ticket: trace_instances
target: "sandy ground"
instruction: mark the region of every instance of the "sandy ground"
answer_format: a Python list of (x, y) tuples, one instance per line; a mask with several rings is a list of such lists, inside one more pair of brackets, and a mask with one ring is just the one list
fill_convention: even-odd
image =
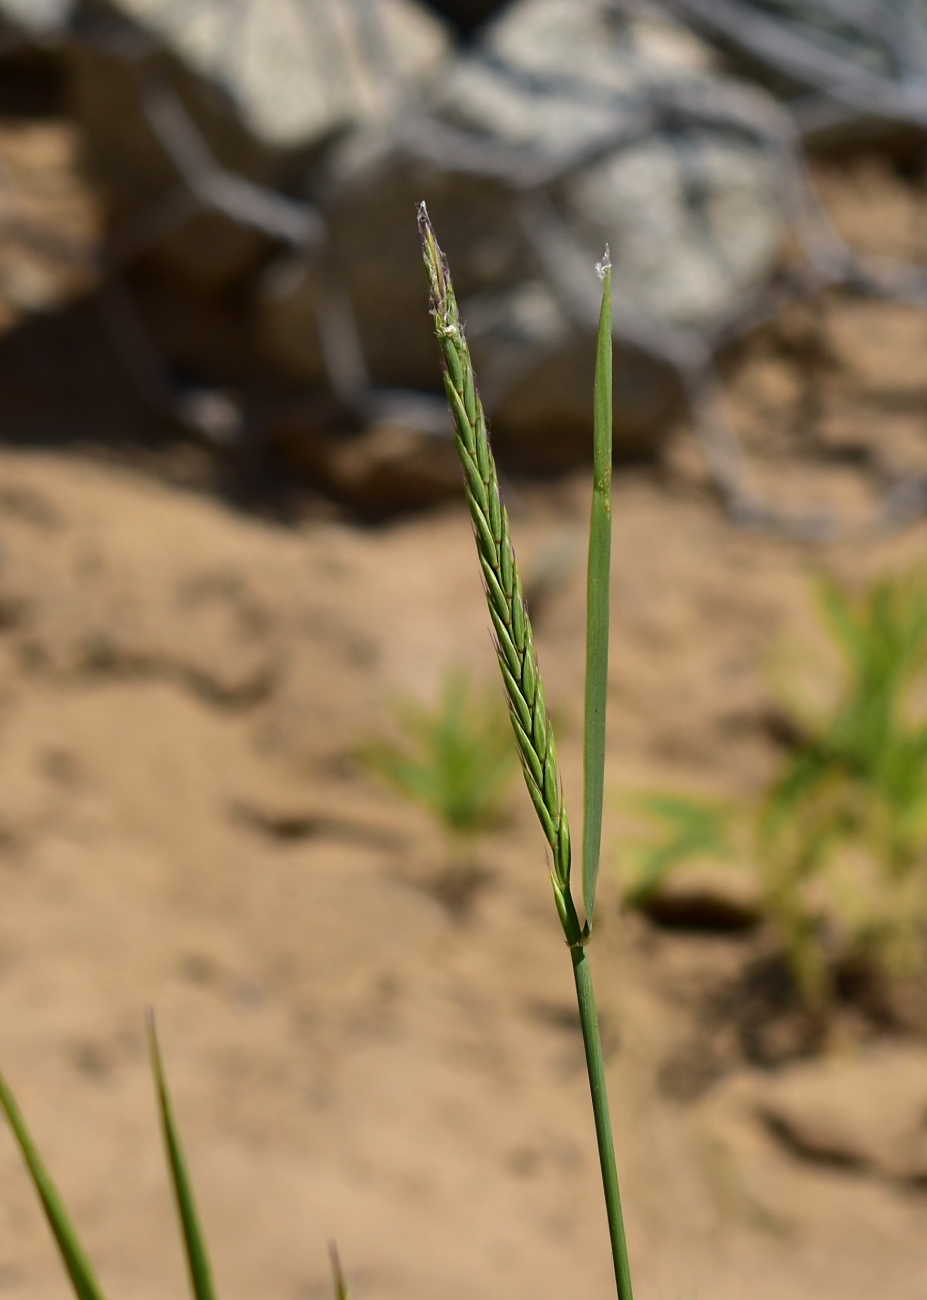
[[(154, 1003), (222, 1296), (315, 1300), (331, 1295), (325, 1242), (337, 1239), (357, 1300), (604, 1296), (611, 1294), (608, 1251), (570, 973), (547, 883), (543, 844), (523, 790), (513, 791), (509, 822), (479, 845), (486, 878), (463, 913), (446, 906), (447, 847), (427, 817), (379, 786), (353, 757), (363, 741), (390, 731), (396, 695), (434, 696), (448, 667), (496, 680), (468, 521), (460, 504), (376, 529), (355, 528), (323, 509), (296, 526), (262, 522), (157, 476), (64, 453), (3, 450), (0, 459), (0, 1056), (111, 1296), (137, 1300), (182, 1294), (185, 1283), (143, 1045), (142, 1007)], [(927, 1192), (908, 1178), (799, 1156), (761, 1118), (763, 1090), (793, 1067), (762, 1068), (746, 1044), (765, 1033), (764, 1010), (742, 992), (769, 939), (669, 934), (619, 912), (620, 791), (654, 783), (722, 796), (757, 792), (778, 763), (773, 679), (782, 666), (825, 651), (810, 589), (821, 564), (849, 582), (923, 562), (927, 522), (890, 537), (866, 530), (879, 491), (905, 473), (927, 471), (927, 325), (911, 308), (832, 298), (794, 310), (727, 359), (727, 400), (764, 490), (795, 508), (835, 510), (850, 529), (843, 541), (825, 547), (745, 533), (722, 518), (691, 439), (678, 430), (659, 466), (616, 476), (610, 752), (600, 919), (594, 950), (635, 1279), (639, 1300), (871, 1300), (922, 1300), (927, 1291)], [(0, 231), (0, 330), (85, 289), (97, 217), (75, 174), (76, 140), (60, 123), (6, 124), (0, 132), (0, 161), (21, 195), (20, 221)], [(586, 483), (582, 475), (552, 486), (508, 486), (516, 540), (536, 612), (540, 653), (574, 819), (578, 820)], [(842, 231), (869, 252), (927, 258), (927, 190), (922, 177), (867, 157), (816, 166), (821, 189)], [(67, 1287), (12, 1139), (0, 1129), (0, 1291), (17, 1300), (65, 1297)], [(847, 1010), (830, 1037), (831, 1066), (868, 1052), (874, 1027)], [(788, 1022), (772, 1026), (767, 1064), (793, 1050)], [(168, 476), (197, 454), (189, 447), (150, 458)], [(923, 1080), (927, 1114), (927, 1048), (907, 1038)]]
[[(568, 958), (559, 939), (540, 839), (522, 790), (513, 794), (511, 823), (480, 846), (491, 879), (462, 920), (435, 897), (447, 850), (426, 818), (382, 789), (351, 760), (358, 743), (388, 727), (395, 692), (433, 693), (448, 664), (490, 679), (494, 668), (467, 520), (461, 507), (367, 532), (323, 520), (288, 529), (251, 520), (208, 499), (75, 457), (4, 452), (0, 457), (0, 839), (0, 1040), (3, 1062), (112, 1296), (162, 1297), (185, 1286), (141, 1037), (143, 1004), (154, 1003), (222, 1292), (229, 1300), (257, 1293), (304, 1300), (328, 1294), (326, 1239), (337, 1238), (358, 1298), (609, 1295), (609, 1264)], [(704, 999), (734, 981), (750, 955), (747, 940), (664, 935), (618, 913), (614, 809), (609, 810), (596, 963), (638, 1295), (854, 1300), (874, 1293), (920, 1300), (927, 1289), (927, 1196), (895, 1181), (798, 1159), (756, 1117), (753, 1090), (761, 1073), (711, 1028), (720, 1064), (709, 1087), (671, 1087), (672, 1067), (705, 1047)], [(815, 635), (807, 569), (823, 552), (734, 530), (695, 482), (624, 473), (616, 485), (610, 787), (660, 780), (699, 790), (748, 791), (760, 785), (778, 757), (766, 727), (769, 656), (778, 644)], [(582, 664), (583, 567), (563, 565), (539, 612), (539, 642), (572, 805), (576, 809)], [(14, 1297), (62, 1297), (67, 1289), (13, 1142), (0, 1134), (0, 1288)], [(581, 479), (511, 494), (517, 539), (529, 576), (566, 551), (579, 557), (587, 488)], [(857, 576), (921, 558), (927, 524), (890, 541), (840, 545), (822, 555), (840, 573)]]

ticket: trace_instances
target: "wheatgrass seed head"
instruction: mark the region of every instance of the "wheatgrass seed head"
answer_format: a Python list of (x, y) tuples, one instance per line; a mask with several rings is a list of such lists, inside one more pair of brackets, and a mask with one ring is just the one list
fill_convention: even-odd
[(552, 853), (552, 876), (555, 898), (567, 940), (572, 946), (582, 942), (583, 935), (570, 892), (571, 849), (568, 822), (557, 763), (555, 742), (542, 687), (529, 615), (526, 607), (484, 415), (446, 259), (438, 243), (423, 203), (418, 218), (436, 333), (444, 365), (445, 388), (455, 428), (455, 442), (461, 464), (497, 654), (526, 785)]

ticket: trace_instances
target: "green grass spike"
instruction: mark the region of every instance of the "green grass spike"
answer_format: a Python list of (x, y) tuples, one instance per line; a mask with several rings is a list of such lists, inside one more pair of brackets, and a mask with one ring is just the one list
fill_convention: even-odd
[[(608, 668), (597, 640), (589, 690), (596, 715), (587, 771), (587, 814), (592, 804), (588, 841), (590, 847), (586, 925), (580, 924), (570, 887), (571, 854), (569, 833), (552, 731), (541, 684), (530, 621), (527, 614), (483, 412), (447, 264), (423, 204), (419, 207), (419, 225), (437, 338), (443, 362), (445, 387), (455, 427), (456, 439), (498, 657), (527, 787), (553, 856), (551, 876), (558, 914), (571, 955), (603, 1184), (618, 1300), (632, 1300), (631, 1278), (617, 1176), (600, 1033), (587, 950), (601, 824), (601, 782), (604, 769), (604, 693)], [(603, 570), (606, 512), (610, 470), (598, 475), (594, 497), (590, 582), (594, 595), (592, 610), (596, 635), (608, 636), (607, 569)], [(608, 355), (597, 367), (596, 465), (604, 467), (607, 403), (610, 429), (609, 371), (611, 342), (608, 338)], [(599, 335), (601, 353), (610, 313), (607, 282)]]
[(8, 1119), (41, 1202), (78, 1300), (105, 1300), (104, 1294), (87, 1255), (78, 1238), (58, 1192), (37, 1150), (17, 1104), (4, 1078), (0, 1074), (0, 1104)]
[(176, 1203), (183, 1233), (191, 1287), (195, 1300), (215, 1300), (210, 1264), (196, 1209), (195, 1202), (170, 1099), (157, 1036), (153, 1011), (146, 1012), (146, 1028), (163, 1134), (174, 1190)]
[(552, 853), (553, 865), (551, 875), (556, 904), (567, 941), (572, 947), (585, 939), (570, 890), (571, 844), (554, 739), (540, 678), (532, 632), (513, 551), (507, 513), (503, 506), (485, 418), (446, 260), (438, 245), (424, 203), (419, 207), (419, 224), (436, 333), (442, 357), (445, 387), (455, 428), (457, 450), (464, 473), (465, 486), (504, 685), (526, 785)]

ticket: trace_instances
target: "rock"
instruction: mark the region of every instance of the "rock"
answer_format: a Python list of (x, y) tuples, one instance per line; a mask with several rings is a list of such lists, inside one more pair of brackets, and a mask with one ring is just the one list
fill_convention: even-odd
[[(602, 0), (521, 0), (488, 27), (482, 42), (487, 54), (519, 78), (539, 80), (550, 90), (569, 86), (585, 104), (622, 109), (609, 128), (618, 134), (613, 148), (588, 149), (592, 157), (574, 159), (554, 186), (553, 199), (568, 228), (591, 255), (610, 243), (615, 293), (624, 308), (679, 323), (708, 323), (728, 313), (745, 292), (765, 279), (780, 252), (785, 227), (776, 171), (756, 137), (776, 127), (762, 98), (715, 75), (713, 50), (684, 27), (658, 14), (624, 15)], [(666, 127), (680, 110), (688, 120), (682, 137)], [(639, 134), (628, 128), (634, 123), (650, 128)]]
[(31, 38), (47, 39), (61, 34), (65, 29), (73, 8), (73, 0), (0, 0), (0, 24)]
[(0, 246), (0, 333), (34, 313), (50, 313), (92, 289), (97, 281), (96, 256), (100, 233), (100, 219), (97, 206), (80, 172), (80, 141), (70, 123), (51, 120), (20, 120), (0, 123), (0, 164), (5, 225)]
[[(87, 164), (107, 200), (108, 264), (124, 272), (123, 327), (110, 328), (127, 370), (161, 408), (186, 421), (183, 388), (222, 389), (241, 405), (273, 406), (270, 391), (328, 387), (359, 422), (371, 387), (439, 392), (440, 383), (414, 216), (414, 205), (424, 198), (449, 256), (500, 460), (505, 468), (551, 474), (588, 458), (594, 347), (600, 291), (594, 267), (609, 243), (614, 269), (615, 443), (619, 456), (650, 454), (683, 397), (682, 374), (693, 375), (707, 356), (705, 337), (722, 329), (776, 268), (790, 231), (781, 118), (770, 98), (721, 77), (711, 46), (649, 8), (625, 12), (609, 0), (519, 0), (482, 27), (476, 42), (454, 58), (442, 20), (410, 0), (204, 0), (192, 7), (167, 0), (76, 0), (65, 49), (75, 113), (86, 137)], [(428, 495), (444, 475), (411, 476)], [(431, 460), (424, 442), (408, 464)], [(318, 444), (283, 434), (280, 445)], [(375, 419), (371, 448), (384, 438)]]
[(319, 282), (320, 267), (318, 258), (283, 253), (269, 263), (257, 279), (254, 290), (254, 314), (256, 333), (263, 352), (285, 378), (302, 385), (312, 386), (324, 382), (326, 374), (325, 358), (319, 328), (319, 304), (324, 288)]
[[(165, 269), (175, 278), (213, 292), (251, 272), (274, 246), (265, 234), (185, 197), (179, 173), (151, 129), (140, 102), (139, 65), (157, 69), (159, 81), (178, 100), (213, 158), (222, 166), (251, 181), (270, 186), (286, 182), (284, 160), (274, 152), (265, 153), (250, 139), (227, 100), (196, 80), (180, 62), (151, 47), (151, 51), (133, 62), (105, 47), (87, 43), (67, 48), (71, 109), (84, 135), (87, 172), (105, 198), (108, 234), (119, 261), (144, 261), (163, 276)], [(167, 219), (146, 230), (147, 218), (161, 208)], [(177, 218), (165, 210), (169, 195), (173, 195)]]
[[(75, 112), (87, 138), (88, 163), (109, 197), (112, 229), (151, 220), (151, 244), (158, 261), (184, 278), (217, 288), (250, 271), (273, 244), (254, 227), (176, 197), (179, 175), (163, 144), (178, 103), (218, 165), (246, 180), (287, 192), (298, 184), (310, 159), (326, 140), (361, 121), (383, 118), (405, 92), (445, 58), (449, 39), (440, 21), (412, 0), (364, 0), (249, 0), (231, 7), (221, 0), (190, 6), (163, 0), (99, 0), (81, 27), (82, 39), (68, 46)], [(156, 85), (162, 108), (161, 135), (152, 127)], [(177, 149), (193, 156), (198, 151), (180, 138)]]
[[(569, 468), (585, 457), (594, 371), (594, 332), (591, 326), (577, 329), (546, 282), (533, 277), (505, 290), (472, 295), (463, 300), (467, 331), (485, 406), (492, 419), (496, 452), (507, 469), (553, 473)], [(410, 277), (374, 294), (358, 312), (365, 358), (376, 383), (426, 390), (435, 386), (439, 373), (424, 288), (410, 278), (420, 264), (415, 227), (410, 226), (413, 245), (405, 258)], [(286, 379), (311, 385), (325, 380), (325, 357), (320, 337), (314, 261), (308, 258), (285, 256), (267, 268), (257, 287), (257, 331), (268, 358)], [(680, 391), (674, 373), (643, 351), (616, 342), (613, 367), (618, 444), (623, 454), (644, 454), (652, 445), (652, 429), (671, 409)], [(452, 260), (468, 283), (466, 250), (491, 241), (469, 240), (455, 219), (438, 227), (451, 233), (464, 256)], [(388, 250), (369, 274), (375, 285), (395, 270), (395, 257)], [(404, 320), (404, 329), (395, 330), (389, 317)]]
[(282, 417), (275, 422), (270, 437), (292, 471), (350, 508), (363, 518), (374, 520), (431, 505), (462, 492), (462, 479), (452, 439), (416, 431), (397, 421), (376, 422), (356, 433), (326, 432), (301, 423), (298, 419)]
[(854, 1167), (906, 1182), (927, 1181), (927, 1048), (896, 1045), (876, 1048), (857, 1058), (807, 1062), (787, 1067), (771, 1082), (761, 1087), (758, 1104), (761, 1115), (790, 1147), (807, 1158)]
[(875, 0), (862, 6), (854, 0), (668, 0), (673, 10), (719, 44), (728, 56), (741, 60), (752, 76), (759, 76), (790, 105), (800, 128), (820, 146), (869, 139), (898, 124), (927, 128), (927, 12), (920, 0)]
[(635, 11), (597, 0), (517, 0), (483, 31), (481, 45), (491, 56), (532, 75), (560, 79), (615, 92), (631, 92), (652, 84), (661, 73), (668, 78), (712, 73), (720, 63), (712, 47), (690, 30), (657, 9)]
[(769, 161), (757, 150), (708, 130), (693, 128), (683, 143), (664, 136), (628, 149), (577, 173), (563, 189), (562, 204), (569, 224), (586, 236), (588, 247), (610, 240), (617, 289), (626, 307), (679, 323), (702, 325), (721, 319), (768, 276), (780, 249), (783, 232), (782, 213), (775, 200)]
[[(686, 330), (718, 324), (771, 273), (780, 254), (787, 225), (777, 167), (758, 141), (773, 128), (766, 102), (713, 76), (709, 49), (676, 25), (623, 19), (603, 0), (522, 0), (486, 28), (477, 51), (454, 60), (426, 89), (423, 110), (404, 113), (389, 128), (362, 131), (331, 154), (318, 190), (339, 274), (352, 304), (373, 382), (434, 389), (437, 373), (416, 230), (409, 214), (423, 198), (450, 260), (500, 458), (524, 467), (559, 469), (586, 455), (599, 288), (594, 269), (606, 242), (611, 243), (616, 306), (616, 438), (619, 451), (634, 454), (653, 445), (654, 429), (665, 422), (680, 394), (674, 359), (693, 343)], [(312, 375), (318, 366), (313, 279), (306, 259), (258, 290), (266, 345), (294, 377)], [(687, 120), (685, 133), (667, 129), (661, 103)], [(306, 323), (302, 331), (281, 326), (297, 319)]]
[(247, 0), (231, 9), (224, 0), (209, 0), (192, 7), (165, 0), (109, 0), (110, 10), (150, 33), (191, 72), (226, 95), (242, 124), (261, 148), (289, 151), (303, 149), (358, 121), (379, 116), (394, 106), (397, 93), (435, 68), (448, 51), (448, 38), (441, 24), (414, 0), (364, 0)]
[(755, 873), (730, 867), (693, 863), (670, 873), (640, 904), (640, 910), (656, 923), (670, 928), (734, 932), (748, 930), (759, 924), (763, 915), (763, 899), (759, 881)]

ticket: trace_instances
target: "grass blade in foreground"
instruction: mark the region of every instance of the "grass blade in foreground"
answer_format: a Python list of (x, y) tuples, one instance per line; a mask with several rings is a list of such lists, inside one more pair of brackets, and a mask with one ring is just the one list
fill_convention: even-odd
[[(586, 944), (590, 930), (580, 925), (570, 888), (571, 853), (568, 824), (557, 764), (554, 738), (544, 699), (530, 623), (525, 606), (485, 422), (446, 260), (438, 245), (424, 206), (420, 205), (419, 222), (436, 332), (443, 362), (445, 386), (455, 426), (456, 439), (504, 684), (527, 787), (553, 855), (552, 881), (557, 908), (573, 964), (619, 1300), (633, 1300), (616, 1170), (601, 1045)], [(590, 577), (599, 632), (602, 609), (602, 528), (594, 506)], [(587, 780), (593, 783), (604, 761), (604, 709)], [(598, 657), (593, 666), (593, 697), (597, 701), (606, 673)], [(597, 406), (604, 407), (605, 373), (598, 367)], [(596, 497), (601, 507), (603, 491), (597, 487)], [(597, 419), (597, 430), (604, 431), (604, 419)], [(605, 636), (608, 628), (606, 603), (604, 623)]]
[(195, 1300), (215, 1300), (210, 1263), (199, 1223), (196, 1207), (170, 1099), (157, 1038), (153, 1013), (149, 1010), (146, 1015), (146, 1027), (164, 1140), (170, 1168), (177, 1206), (184, 1237), (190, 1281)]
[(17, 1104), (2, 1075), (0, 1075), (0, 1104), (9, 1121), (55, 1237), (66, 1269), (79, 1300), (104, 1300), (104, 1295), (93, 1269), (72, 1225), (56, 1188), (36, 1148)]
[(350, 1295), (344, 1274), (337, 1245), (333, 1242), (329, 1242), (329, 1254), (333, 1278), (334, 1300), (350, 1300)]
[(604, 782), (609, 633), (611, 530), (611, 478), (613, 433), (612, 392), (611, 264), (608, 247), (599, 270), (603, 281), (603, 293), (598, 332), (595, 376), (593, 493), (591, 510), (587, 586), (587, 618), (584, 740), (584, 799), (582, 885), (586, 925), (591, 931), (600, 854)]

